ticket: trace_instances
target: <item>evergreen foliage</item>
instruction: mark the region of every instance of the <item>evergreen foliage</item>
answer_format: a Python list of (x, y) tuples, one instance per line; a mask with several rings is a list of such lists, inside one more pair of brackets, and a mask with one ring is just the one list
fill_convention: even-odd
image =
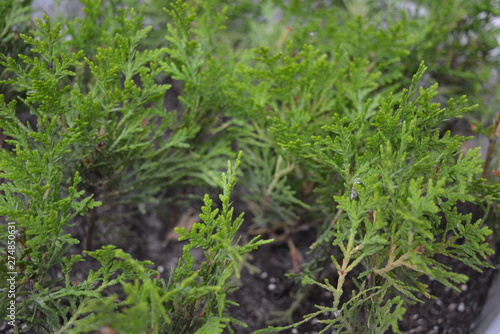
[[(235, 305), (228, 296), (234, 290), (247, 254), (270, 241), (256, 237), (244, 243), (243, 213), (236, 216), (234, 207), (244, 207), (254, 232), (299, 231), (302, 226), (315, 227), (318, 235), (310, 250), (313, 260), (303, 264), (293, 276), (305, 289), (312, 284), (332, 293), (332, 302), (295, 323), (260, 330), (275, 332), (294, 327), (327, 313), (322, 334), (334, 328), (341, 333), (395, 333), (407, 305), (433, 297), (420, 279), (425, 275), (454, 290), (468, 279), (442, 263), (443, 256), (455, 259), (478, 271), (489, 266), (487, 259), (493, 252), (487, 242), (494, 226), (458, 209), (463, 202), (480, 204), (486, 213), (496, 212), (500, 195), (498, 183), (492, 182), (499, 122), (489, 99), (495, 88), (493, 72), (500, 60), (494, 53), (498, 31), (489, 25), (499, 10), (492, 1), (449, 0), (445, 5), (419, 0), (412, 9), (397, 1), (320, 2), (316, 1), (169, 1), (150, 0), (146, 7), (133, 0), (82, 0), (83, 16), (73, 20), (44, 16), (29, 33), (31, 1), (5, 1), (0, 4), (0, 90), (0, 204), (2, 253), (0, 315), (5, 320), (9, 303), (7, 276), (16, 271), (16, 332), (86, 333), (108, 329), (123, 333), (222, 333), (247, 324), (228, 315), (228, 308)], [(176, 203), (175, 196), (185, 191), (184, 197), (203, 199), (200, 218), (192, 227), (175, 229), (185, 243), (179, 262), (164, 280), (151, 261), (140, 261), (113, 244), (91, 249), (97, 209), (105, 207), (143, 214), (160, 202)], [(473, 129), (489, 138), (489, 147), (483, 160), (480, 147), (468, 149), (469, 138), (447, 131), (448, 122), (466, 116), (477, 119)], [(85, 223), (87, 251), (78, 251), (79, 236), (71, 234), (71, 227)], [(335, 268), (335, 282), (320, 276), (326, 266)], [(223, 189), (219, 198), (198, 194), (217, 187)], [(76, 280), (74, 272), (88, 267), (82, 280)], [(355, 290), (346, 289), (347, 280), (355, 282)], [(200, 260), (192, 254), (197, 249), (204, 251)], [(290, 320), (293, 308), (280, 319)], [(15, 258), (15, 267), (9, 269), (10, 258)]]

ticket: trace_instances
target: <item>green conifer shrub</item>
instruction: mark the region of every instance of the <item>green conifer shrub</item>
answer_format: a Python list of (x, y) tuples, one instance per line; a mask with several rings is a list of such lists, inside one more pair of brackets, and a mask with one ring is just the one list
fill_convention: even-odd
[[(488, 154), (483, 162), (479, 148), (466, 149), (468, 138), (447, 131), (443, 124), (483, 108), (487, 73), (499, 63), (490, 53), (498, 44), (486, 28), (498, 10), (490, 1), (451, 0), (444, 6), (421, 0), (413, 12), (392, 1), (319, 2), (315, 1), (174, 1), (168, 3), (151, 0), (145, 8), (134, 1), (83, 0), (83, 17), (67, 21), (46, 17), (27, 35), (14, 35), (13, 15), (23, 14), (21, 22), (27, 22), (28, 8), (7, 0), (0, 11), (12, 13), (0, 18), (0, 43), (7, 46), (0, 59), (4, 95), (0, 95), (0, 129), (6, 138), (0, 150), (0, 204), (2, 253), (0, 315), (7, 320), (11, 285), (4, 279), (14, 272), (17, 332), (87, 333), (109, 329), (123, 333), (207, 333), (238, 332), (247, 319), (232, 319), (227, 313), (245, 255), (267, 242), (255, 237), (243, 245), (238, 233), (283, 230), (286, 238), (307, 228), (316, 230), (318, 236), (310, 248), (312, 260), (301, 264), (291, 277), (303, 286), (300, 296), (307, 296), (308, 286), (315, 285), (331, 293), (331, 303), (293, 323), (293, 312), (301, 299), (282, 315), (280, 327), (269, 327), (261, 331), (278, 332), (318, 318), (323, 325), (322, 332), (369, 333), (399, 332), (398, 325), (408, 305), (431, 297), (422, 279), (425, 275), (453, 289), (468, 279), (442, 263), (447, 256), (479, 271), (488, 266), (490, 227), (458, 209), (463, 202), (482, 204), (486, 213), (499, 204), (499, 186), (486, 180), (494, 166), (498, 119), (491, 126), (478, 122), (475, 129), (489, 138)], [(175, 201), (167, 196), (181, 189), (191, 198), (221, 185), (220, 210), (206, 194), (199, 220), (191, 229), (177, 228), (181, 240), (187, 241), (177, 265), (164, 280), (149, 261), (141, 261), (114, 245), (92, 245), (96, 222), (110, 223), (104, 209), (119, 207), (128, 214), (156, 209), (153, 204)], [(234, 216), (232, 193), (235, 205), (250, 213), (251, 231), (242, 230), (243, 215)], [(177, 107), (170, 109), (171, 83), (179, 86)], [(85, 238), (71, 234), (74, 226), (87, 228)], [(325, 268), (333, 268), (333, 277), (322, 277)], [(462, 93), (470, 94), (479, 107), (470, 104)], [(201, 260), (193, 256), (194, 248), (204, 251)], [(82, 280), (75, 280), (75, 271), (86, 273)], [(87, 251), (74, 246), (85, 239)], [(475, 119), (492, 118), (490, 111)], [(355, 289), (346, 288), (347, 281), (354, 283)]]

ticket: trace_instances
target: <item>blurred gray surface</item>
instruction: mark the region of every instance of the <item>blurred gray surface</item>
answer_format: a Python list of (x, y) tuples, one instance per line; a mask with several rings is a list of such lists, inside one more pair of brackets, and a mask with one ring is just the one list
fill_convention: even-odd
[(70, 18), (78, 16), (81, 12), (82, 6), (79, 0), (33, 0), (32, 9), (33, 7), (33, 18), (42, 18), (44, 13), (48, 15), (48, 16), (53, 17), (57, 15), (62, 15), (66, 18)]
[(500, 334), (500, 278), (499, 271), (497, 266), (497, 271), (490, 288), (488, 297), (483, 309), (481, 316), (478, 320), (478, 325), (475, 334)]

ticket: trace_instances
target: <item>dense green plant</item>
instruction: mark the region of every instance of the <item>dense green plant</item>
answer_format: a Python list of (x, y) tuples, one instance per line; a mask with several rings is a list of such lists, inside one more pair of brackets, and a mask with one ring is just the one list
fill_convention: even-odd
[[(90, 272), (87, 281), (74, 287), (70, 283), (69, 274), (71, 265), (82, 259), (76, 256), (65, 262), (66, 287), (58, 290), (45, 300), (47, 304), (55, 296), (60, 297), (54, 301), (67, 300), (71, 305), (70, 309), (61, 309), (61, 315), (71, 310), (71, 317), (57, 332), (62, 333), (86, 333), (106, 326), (120, 332), (133, 333), (221, 333), (224, 328), (228, 328), (233, 333), (229, 324), (234, 323), (245, 326), (245, 324), (229, 317), (225, 314), (228, 306), (233, 304), (226, 296), (235, 287), (231, 280), (233, 276), (239, 277), (239, 265), (243, 255), (270, 241), (259, 241), (258, 237), (241, 246), (236, 234), (243, 221), (243, 215), (233, 218), (234, 209), (231, 207), (230, 196), (236, 182), (236, 174), (240, 159), (234, 164), (228, 164), (228, 171), (222, 177), (221, 209), (213, 209), (213, 202), (207, 195), (204, 200), (205, 205), (202, 209), (201, 222), (194, 225), (190, 231), (183, 228), (176, 229), (181, 236), (180, 240), (188, 240), (177, 267), (170, 277), (168, 283), (158, 278), (158, 273), (144, 266), (152, 262), (139, 262), (123, 251), (111, 246), (87, 254), (101, 262), (101, 268), (95, 272)], [(117, 284), (121, 285), (126, 298), (105, 294), (106, 289)], [(194, 248), (204, 249), (203, 258), (199, 264), (190, 252)]]
[[(0, 21), (0, 49), (4, 55), (14, 56), (20, 53), (25, 54), (29, 54), (29, 49), (20, 36), (21, 33), (27, 33), (30, 26), (30, 10), (31, 0), (23, 1), (8, 0), (0, 2), (0, 17), (3, 17)], [(4, 85), (0, 85), (0, 92), (11, 99), (10, 94), (16, 95), (12, 88)], [(0, 79), (4, 79), (9, 75), (2, 64), (0, 67)], [(0, 147), (3, 147), (4, 143), (4, 138), (0, 131)]]
[[(474, 102), (483, 103), (487, 72), (498, 64), (491, 51), (498, 45), (493, 30), (486, 29), (497, 11), (490, 1), (451, 0), (444, 6), (421, 0), (413, 11), (394, 1), (319, 2), (315, 1), (242, 1), (237, 4), (224, 1), (168, 1), (150, 1), (145, 8), (133, 0), (83, 0), (83, 17), (63, 22), (45, 17), (32, 34), (19, 36), (32, 50), (23, 52), (10, 14), (0, 19), (0, 43), (18, 43), (4, 50), (0, 64), (5, 70), (2, 82), (10, 94), (0, 99), (0, 127), (8, 144), (0, 150), (1, 192), (0, 213), (8, 222), (0, 232), (4, 261), (15, 255), (17, 268), (9, 270), (3, 262), (0, 274), (16, 271), (18, 331), (82, 333), (110, 328), (125, 333), (217, 333), (243, 323), (227, 316), (234, 276), (239, 277), (243, 256), (264, 243), (257, 238), (242, 246), (237, 235), (243, 216), (234, 217), (230, 199), (239, 166), (238, 204), (244, 204), (253, 222), (251, 233), (269, 233), (282, 230), (294, 260), (294, 276), (304, 287), (301, 296), (314, 284), (332, 293), (333, 302), (292, 325), (265, 330), (280, 331), (319, 317), (326, 330), (354, 333), (395, 331), (408, 303), (421, 302), (430, 295), (421, 279), (424, 274), (453, 289), (468, 279), (442, 263), (443, 257), (454, 258), (477, 270), (488, 265), (485, 259), (492, 252), (485, 241), (490, 232), (484, 222), (458, 210), (462, 202), (480, 203), (487, 212), (499, 200), (499, 187), (487, 184), (486, 177), (493, 167), (498, 118), (489, 127), (478, 122), (475, 129), (491, 140), (485, 164), (478, 149), (467, 150), (464, 138), (444, 130), (443, 124), (475, 110), (461, 94), (471, 94)], [(200, 223), (177, 231), (186, 243), (177, 266), (164, 281), (148, 261), (138, 261), (125, 251), (109, 244), (92, 252), (93, 231), (98, 220), (109, 223), (104, 210), (118, 207), (127, 214), (153, 210), (152, 203), (174, 202), (170, 195), (195, 199), (204, 189), (222, 184), (221, 210), (214, 209), (210, 196), (204, 196)], [(311, 245), (312, 261), (299, 265), (300, 257), (293, 249), (292, 235), (303, 228), (317, 228), (317, 240)], [(8, 0), (0, 10), (26, 15), (28, 9)], [(10, 301), (4, 296), (10, 287), (2, 280), (1, 314), (4, 319)], [(236, 157), (235, 149), (244, 151), (219, 179), (226, 160)], [(73, 225), (86, 227), (85, 237), (69, 234)], [(321, 275), (327, 266), (335, 269), (329, 280)], [(87, 251), (81, 254), (78, 237), (86, 240)], [(201, 260), (192, 256), (195, 247), (204, 250)], [(282, 319), (291, 321), (295, 303)], [(356, 289), (348, 289), (345, 282), (354, 281)], [(86, 274), (76, 280), (74, 273), (80, 270)]]
[[(199, 275), (193, 270), (194, 261), (187, 250), (169, 286), (151, 280), (152, 272), (136, 261), (122, 251), (109, 246), (88, 255), (99, 260), (101, 267), (95, 272), (91, 271), (84, 282), (77, 284), (70, 279), (70, 272), (74, 264), (82, 260), (80, 255), (66, 259), (70, 246), (79, 242), (65, 231), (79, 216), (99, 205), (92, 197), (98, 197), (107, 205), (130, 203), (138, 205), (152, 201), (168, 186), (188, 177), (206, 180), (212, 184), (218, 182), (205, 162), (213, 155), (226, 156), (232, 154), (215, 150), (209, 154), (190, 153), (188, 140), (195, 137), (201, 128), (186, 116), (177, 119), (176, 115), (161, 108), (167, 85), (157, 84), (158, 76), (173, 65), (158, 63), (168, 50), (136, 51), (137, 44), (150, 30), (142, 28), (142, 16), (132, 9), (119, 11), (118, 16), (111, 19), (112, 38), (92, 37), (92, 33), (83, 29), (69, 41), (62, 42), (62, 26), (45, 18), (35, 36), (21, 36), (32, 47), (33, 57), (21, 55), (22, 66), (13, 58), (4, 56), (2, 63), (13, 75), (4, 82), (19, 92), (26, 92), (26, 98), (19, 97), (21, 104), (31, 112), (27, 123), (20, 122), (16, 114), (16, 100), (6, 104), (2, 95), (0, 126), (13, 150), (3, 149), (1, 167), (3, 179), (1, 215), (16, 226), (16, 249), (8, 252), (18, 259), (16, 268), (9, 270), (19, 272), (16, 288), (20, 302), (17, 307), (17, 322), (22, 324), (22, 330), (83, 332), (104, 325), (117, 326), (124, 315), (109, 316), (108, 311), (120, 306), (133, 313), (154, 314), (139, 318), (152, 320), (133, 325), (144, 330), (159, 332), (170, 326), (181, 332), (215, 332), (209, 329), (222, 329), (232, 320), (224, 316), (230, 280), (243, 254), (257, 247), (261, 242), (252, 241), (246, 246), (238, 246), (233, 240), (242, 220), (240, 216), (233, 224), (229, 196), (236, 180), (233, 166), (224, 182), (223, 208), (220, 216), (212, 210), (208, 197), (202, 218), (210, 230), (200, 232), (204, 238), (209, 232), (215, 236), (202, 244), (194, 230), (184, 235), (184, 239), (194, 239), (189, 247), (200, 247), (208, 250)], [(82, 39), (87, 47), (90, 42), (106, 42), (107, 46), (96, 47), (84, 60), (84, 51), (72, 52)], [(105, 299), (110, 287), (122, 283), (127, 299)], [(88, 21), (99, 20), (92, 2), (87, 2)], [(55, 284), (59, 279), (49, 273), (59, 269), (65, 274), (65, 285)], [(5, 315), (9, 301), (6, 293), (2, 297), (2, 319)], [(103, 320), (85, 317), (98, 308)], [(2, 232), (2, 240), (8, 241), (9, 231), (6, 224)], [(192, 316), (199, 313), (204, 321), (190, 321)], [(157, 295), (162, 290), (162, 298), (151, 299), (144, 294)], [(94, 224), (94, 216), (87, 213), (89, 224)], [(2, 265), (2, 277), (6, 277), (7, 265)], [(210, 167), (216, 169), (222, 164), (212, 163)], [(121, 323), (125, 328), (134, 332), (131, 326)]]
[(13, 55), (21, 51), (26, 51), (24, 45), (21, 41), (19, 34), (25, 32), (30, 21), (30, 10), (31, 0), (21, 1), (5, 0), (0, 5), (0, 14), (3, 19), (0, 23), (0, 45), (4, 54)]
[[(22, 331), (30, 330), (61, 333), (85, 333), (107, 327), (130, 333), (142, 332), (219, 333), (231, 323), (245, 324), (225, 316), (226, 309), (231, 303), (225, 296), (234, 288), (231, 279), (235, 273), (239, 277), (239, 265), (243, 255), (265, 243), (257, 237), (243, 246), (236, 235), (243, 221), (242, 215), (233, 220), (230, 196), (236, 182), (236, 173), (241, 155), (235, 164), (228, 164), (228, 172), (222, 176), (221, 210), (211, 208), (214, 202), (206, 195), (200, 223), (195, 224), (190, 231), (181, 228), (177, 230), (183, 240), (188, 240), (178, 266), (168, 282), (159, 279), (159, 273), (146, 267), (153, 262), (138, 262), (128, 254), (112, 246), (107, 246), (94, 252), (86, 252), (89, 256), (98, 260), (101, 266), (97, 271), (90, 271), (87, 278), (81, 283), (74, 283), (70, 274), (75, 264), (85, 260), (79, 255), (65, 256), (68, 246), (79, 241), (64, 233), (62, 229), (75, 215), (100, 204), (89, 198), (74, 202), (83, 192), (76, 192), (74, 187), (69, 188), (69, 196), (64, 197), (58, 187), (42, 186), (29, 178), (31, 174), (40, 175), (38, 181), (44, 183), (48, 178), (54, 186), (62, 175), (61, 168), (48, 168), (54, 172), (45, 174), (41, 172), (46, 161), (36, 160), (37, 154), (30, 155), (19, 146), (15, 155), (4, 151), (2, 169), (6, 178), (12, 182), (2, 188), (6, 193), (1, 212), (24, 232), (17, 240), (22, 247), (13, 252), (18, 259), (16, 291), (21, 301), (18, 306), (16, 323), (22, 323)], [(64, 284), (53, 284), (59, 281), (47, 277), (47, 271), (58, 265), (64, 276)], [(194, 269), (195, 259), (189, 251), (195, 247), (205, 249), (204, 257), (198, 269)], [(9, 300), (5, 295), (2, 299), (3, 310), (7, 310)], [(25, 204), (17, 194), (24, 194), (32, 200)], [(2, 267), (2, 277), (6, 277), (6, 262)], [(110, 290), (113, 286), (121, 286), (121, 292), (117, 296), (117, 288)], [(74, 183), (81, 181), (77, 173)], [(7, 240), (5, 229), (1, 238)]]
[[(369, 332), (374, 333), (385, 332), (391, 325), (394, 332), (398, 332), (397, 322), (404, 312), (403, 301), (420, 301), (418, 294), (428, 296), (427, 287), (419, 282), (419, 276), (428, 275), (444, 285), (456, 288), (456, 284), (465, 282), (468, 277), (455, 273), (440, 263), (437, 256), (442, 255), (458, 259), (477, 270), (488, 265), (484, 260), (492, 251), (485, 240), (492, 231), (481, 225), (482, 220), (472, 221), (471, 216), (457, 212), (457, 203), (485, 200), (485, 194), (467, 185), (483, 168), (478, 148), (464, 153), (459, 149), (466, 138), (447, 134), (440, 135), (438, 126), (444, 119), (460, 117), (471, 108), (466, 106), (466, 99), (450, 100), (444, 109), (432, 101), (437, 87), (421, 88), (416, 99), (412, 100), (425, 69), (422, 65), (410, 86), (398, 99), (391, 95), (382, 101), (376, 114), (368, 117), (361, 113), (353, 120), (336, 115), (334, 124), (323, 127), (327, 135), (312, 136), (307, 143), (299, 139), (280, 143), (285, 147), (293, 148), (301, 157), (313, 160), (316, 164), (325, 165), (341, 188), (334, 197), (337, 213), (334, 219), (324, 226), (324, 231), (313, 246), (312, 251), (319, 250), (330, 254), (338, 276), (337, 282), (315, 281), (314, 266), (308, 267), (313, 271), (304, 273), (303, 283), (319, 285), (332, 293), (334, 298), (332, 306), (320, 308), (319, 312), (306, 316), (306, 321), (324, 312), (331, 312), (335, 317), (325, 321), (324, 331), (333, 326), (351, 333)], [(349, 303), (339, 304), (345, 292), (343, 285), (348, 275), (355, 279), (357, 287), (349, 297)], [(323, 202), (331, 198), (329, 192), (325, 192)]]

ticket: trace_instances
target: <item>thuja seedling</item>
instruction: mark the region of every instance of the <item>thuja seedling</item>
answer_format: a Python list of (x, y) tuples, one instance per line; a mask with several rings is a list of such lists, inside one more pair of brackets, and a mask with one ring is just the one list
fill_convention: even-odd
[[(7, 307), (14, 301), (19, 332), (82, 333), (110, 329), (125, 333), (219, 333), (245, 323), (229, 317), (230, 295), (245, 255), (267, 242), (255, 237), (244, 245), (239, 237), (244, 216), (235, 216), (231, 199), (239, 171), (240, 186), (232, 199), (249, 214), (260, 232), (284, 227), (290, 235), (304, 227), (317, 228), (317, 237), (311, 246), (312, 261), (295, 265), (295, 278), (306, 287), (313, 284), (331, 293), (332, 301), (293, 325), (264, 329), (271, 332), (297, 326), (327, 312), (332, 317), (322, 320), (322, 333), (334, 329), (350, 333), (381, 333), (391, 328), (395, 333), (408, 303), (423, 302), (431, 295), (420, 279), (425, 275), (452, 289), (468, 279), (439, 262), (441, 256), (453, 258), (477, 270), (488, 265), (485, 259), (492, 251), (485, 242), (491, 231), (483, 223), (456, 209), (462, 201), (489, 206), (499, 201), (499, 187), (486, 184), (479, 148), (463, 152), (464, 138), (439, 129), (442, 123), (473, 111), (465, 97), (445, 95), (461, 87), (448, 81), (482, 83), (472, 66), (496, 39), (481, 31), (469, 32), (461, 15), (490, 8), (455, 0), (442, 5), (427, 4), (429, 19), (395, 10), (389, 16), (376, 1), (344, 6), (291, 1), (287, 6), (270, 1), (229, 5), (217, 0), (171, 3), (166, 10), (156, 10), (162, 2), (152, 0), (145, 9), (133, 1), (82, 0), (84, 17), (66, 22), (45, 17), (31, 34), (15, 34), (13, 15), (29, 12), (7, 0), (0, 5), (0, 27), (2, 49), (2, 94), (0, 98), (0, 215), (7, 218), (0, 235), (4, 255), (17, 259), (0, 269), (2, 277), (15, 272), (15, 299), (3, 294), (0, 303), (2, 318), (10, 314)], [(153, 262), (136, 260), (125, 251), (109, 244), (93, 250), (96, 220), (107, 222), (98, 207), (117, 207), (128, 213), (143, 213), (159, 202), (175, 203), (175, 198), (198, 198), (202, 188), (223, 187), (218, 200), (205, 195), (200, 220), (190, 228), (177, 230), (185, 244), (182, 255), (166, 281), (151, 266)], [(475, 56), (464, 61), (445, 46), (458, 47), (464, 33), (478, 38), (462, 51), (470, 56), (469, 46), (476, 48)], [(175, 111), (164, 108), (172, 80), (181, 87), (177, 93), (180, 106)], [(84, 260), (98, 263), (78, 281), (73, 276)], [(68, 226), (84, 224), (87, 236), (70, 235)], [(335, 268), (330, 281), (319, 276), (325, 266)], [(204, 250), (199, 264), (191, 253), (194, 247)], [(86, 238), (87, 251), (82, 253), (74, 246)], [(484, 24), (489, 15), (476, 15), (470, 18)], [(294, 304), (295, 308), (306, 298), (306, 288)], [(442, 91), (428, 81), (445, 81)], [(494, 141), (497, 131), (481, 129)], [(495, 66), (485, 55), (481, 66)], [(2, 280), (2, 293), (13, 289)], [(347, 281), (354, 282), (355, 289), (346, 289)], [(219, 176), (228, 159), (227, 173)], [(490, 149), (485, 170), (493, 158)], [(467, 5), (465, 14), (455, 9)], [(15, 55), (28, 46), (31, 51)]]
[[(304, 320), (293, 325), (269, 330), (281, 330), (299, 325), (316, 317), (326, 311), (335, 316), (324, 321), (323, 332), (333, 327), (351, 333), (365, 332), (382, 333), (389, 329), (398, 332), (398, 323), (405, 311), (404, 302), (422, 302), (421, 296), (430, 297), (426, 286), (419, 281), (423, 275), (431, 277), (444, 285), (457, 290), (457, 284), (466, 282), (467, 276), (456, 273), (436, 259), (437, 254), (458, 259), (474, 269), (491, 266), (484, 260), (493, 252), (485, 239), (492, 231), (482, 224), (482, 220), (473, 221), (471, 214), (462, 214), (457, 211), (458, 202), (477, 201), (477, 188), (469, 186), (475, 176), (481, 173), (483, 163), (479, 148), (463, 153), (460, 149), (466, 138), (448, 134), (440, 135), (438, 125), (447, 118), (458, 117), (469, 110), (464, 97), (456, 101), (451, 99), (445, 108), (432, 102), (437, 86), (418, 89), (418, 84), (426, 68), (422, 64), (408, 89), (398, 98), (391, 96), (381, 100), (379, 109), (372, 119), (359, 115), (353, 122), (337, 117), (335, 123), (324, 127), (327, 136), (312, 136), (308, 144), (293, 142), (282, 142), (283, 146), (302, 150), (299, 158), (314, 159), (315, 163), (323, 164), (332, 175), (336, 175), (344, 190), (333, 198), (337, 209), (335, 219), (330, 222), (311, 250), (324, 254), (327, 249), (338, 276), (337, 282), (319, 281), (311, 274), (303, 275), (302, 284), (315, 284), (333, 293), (332, 306), (320, 306), (318, 312), (307, 315)], [(355, 278), (356, 288), (346, 302), (340, 303), (346, 292), (344, 286), (346, 280)], [(482, 197), (489, 191), (484, 187)], [(363, 130), (363, 136), (356, 134)]]

